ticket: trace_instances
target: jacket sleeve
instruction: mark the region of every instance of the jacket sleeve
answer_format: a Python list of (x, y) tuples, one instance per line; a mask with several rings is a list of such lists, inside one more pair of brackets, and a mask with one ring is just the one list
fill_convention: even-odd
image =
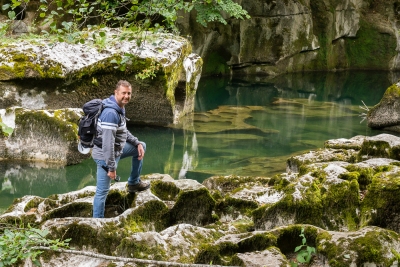
[(101, 116), (102, 140), (102, 150), (105, 161), (110, 171), (115, 171), (116, 169), (115, 153), (114, 149), (115, 145), (115, 139), (118, 125), (119, 115), (115, 112), (106, 112), (105, 116)]
[(103, 129), (102, 142), (102, 149), (104, 157), (104, 161), (105, 161), (109, 169), (109, 171), (115, 171), (116, 169), (115, 153), (114, 150), (115, 140), (116, 130), (107, 129)]
[(130, 132), (130, 131), (127, 130), (127, 142), (128, 142), (133, 145), (136, 146), (140, 143), (137, 137), (133, 136)]

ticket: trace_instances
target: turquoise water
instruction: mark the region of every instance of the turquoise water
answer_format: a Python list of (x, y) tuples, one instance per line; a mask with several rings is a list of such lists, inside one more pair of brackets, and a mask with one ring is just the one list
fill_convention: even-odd
[[(364, 111), (360, 106), (366, 105), (370, 107), (378, 103), (386, 89), (395, 81), (394, 75), (386, 72), (359, 72), (317, 73), (287, 75), (272, 79), (256, 77), (249, 80), (218, 78), (202, 78), (196, 96), (195, 115), (186, 117), (182, 124), (172, 128), (131, 126), (130, 131), (141, 140), (147, 143), (147, 147), (142, 174), (159, 173), (170, 174), (174, 179), (186, 178), (195, 179), (200, 182), (213, 175), (270, 176), (285, 171), (286, 159), (291, 156), (322, 147), (326, 140), (340, 138), (348, 138), (358, 135), (375, 135), (383, 132), (370, 130), (360, 116)], [(16, 199), (25, 195), (47, 196), (77, 190), (89, 185), (95, 185), (95, 163), (90, 159), (78, 165), (63, 167), (50, 166), (43, 163), (0, 162), (0, 214)], [(125, 159), (120, 162), (117, 172), (125, 182), (130, 168), (129, 159)]]

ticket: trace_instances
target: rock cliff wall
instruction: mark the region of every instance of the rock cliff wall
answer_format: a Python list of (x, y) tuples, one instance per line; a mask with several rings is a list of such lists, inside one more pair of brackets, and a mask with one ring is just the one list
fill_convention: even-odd
[(199, 54), (204, 60), (203, 75), (251, 74), (264, 75), (276, 75), (289, 72), (324, 70), (333, 71), (347, 69), (367, 69), (400, 70), (399, 49), (399, 20), (400, 0), (347, 0), (343, 1), (331, 0), (312, 1), (308, 0), (289, 0), (285, 1), (267, 0), (253, 0), (251, 1), (238, 1), (251, 16), (250, 20), (229, 20), (227, 25), (210, 24), (205, 28), (195, 23), (194, 14), (184, 17), (178, 22), (183, 36), (188, 36), (192, 43), (195, 53)]

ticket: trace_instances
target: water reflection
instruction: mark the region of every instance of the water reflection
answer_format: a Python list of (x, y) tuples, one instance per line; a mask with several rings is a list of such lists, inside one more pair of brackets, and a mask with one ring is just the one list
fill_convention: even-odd
[[(156, 173), (166, 173), (177, 179), (188, 178), (201, 181), (212, 175), (237, 175), (268, 176), (285, 171), (285, 160), (291, 155), (322, 147), (325, 140), (337, 138), (349, 138), (356, 135), (373, 135), (381, 133), (368, 128), (365, 122), (361, 123), (360, 113), (365, 112), (359, 107), (363, 102), (369, 106), (377, 104), (387, 87), (394, 82), (397, 74), (382, 72), (345, 72), (341, 73), (318, 73), (285, 75), (272, 79), (261, 77), (245, 80), (236, 78), (231, 81), (225, 78), (204, 78), (200, 81), (196, 99), (194, 115), (186, 117), (182, 124), (172, 128), (133, 126), (129, 130), (148, 145), (143, 167), (143, 174)], [(76, 190), (95, 183), (95, 174), (96, 168), (93, 160), (89, 159), (79, 165), (60, 167), (39, 163), (0, 162), (0, 214), (12, 203), (14, 198), (32, 194), (44, 197), (55, 194)], [(118, 174), (126, 181), (130, 171), (129, 159), (124, 159), (119, 163)]]

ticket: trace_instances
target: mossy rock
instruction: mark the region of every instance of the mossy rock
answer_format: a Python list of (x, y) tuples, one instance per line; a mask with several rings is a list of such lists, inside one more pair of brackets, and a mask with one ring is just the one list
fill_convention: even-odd
[(71, 221), (67, 221), (63, 226), (54, 226), (50, 227), (50, 231), (49, 238), (58, 239), (71, 239), (70, 246), (81, 249), (94, 249), (103, 254), (110, 255), (117, 247), (121, 243), (123, 229), (117, 226), (115, 222), (103, 222), (95, 227), (94, 227), (90, 221), (78, 220), (72, 217)]
[(381, 134), (376, 136), (367, 138), (363, 143), (359, 152), (357, 156), (359, 161), (366, 158), (386, 158), (391, 159), (400, 160), (400, 138), (392, 135), (386, 134)]
[(167, 201), (175, 201), (177, 197), (180, 190), (174, 182), (170, 181), (156, 180), (158, 181), (153, 181), (151, 185), (151, 192), (162, 200)]
[(400, 216), (400, 208), (398, 204), (400, 201), (400, 171), (397, 167), (396, 169), (388, 172), (382, 172), (374, 175), (372, 182), (368, 187), (362, 203), (361, 214), (361, 218), (363, 225), (372, 225), (395, 231), (400, 233), (400, 224), (398, 220)]
[(164, 202), (157, 200), (152, 200), (148, 201), (140, 206), (132, 209), (126, 216), (122, 221), (122, 225), (130, 232), (157, 231), (161, 231), (169, 226), (168, 208)]
[(45, 221), (54, 218), (76, 217), (90, 217), (92, 216), (92, 212), (93, 206), (91, 202), (90, 203), (86, 202), (73, 202), (66, 205), (64, 205), (58, 208), (53, 209), (44, 215), (42, 216), (42, 220)]
[(396, 126), (400, 124), (400, 83), (396, 83), (387, 88), (382, 98), (378, 104), (373, 107), (368, 111), (367, 118), (368, 126), (372, 128), (381, 129), (387, 127)]
[(45, 110), (30, 110), (19, 108), (14, 108), (7, 113), (13, 112), (15, 115), (15, 127), (12, 133), (7, 139), (6, 148), (0, 154), (0, 158), (7, 159), (13, 159), (33, 161), (45, 161), (62, 165), (69, 165), (78, 163), (91, 156), (90, 154), (86, 155), (81, 154), (77, 149), (77, 129), (78, 131), (77, 123), (81, 113), (75, 109)]
[(241, 215), (244, 215), (251, 216), (252, 211), (259, 207), (259, 205), (254, 201), (240, 199), (236, 198), (228, 197), (223, 200), (218, 202), (216, 206), (216, 213), (220, 216), (225, 215), (223, 214), (234, 216), (232, 217), (237, 217)]
[(204, 187), (195, 190), (185, 191), (181, 191), (178, 196), (176, 203), (170, 211), (170, 223), (171, 225), (179, 223), (188, 223), (194, 225), (199, 225), (199, 226), (208, 224), (214, 221), (212, 214), (215, 206), (215, 201), (210, 194), (210, 192)]
[(398, 240), (399, 234), (391, 231), (375, 227), (368, 227), (360, 230), (349, 235), (345, 236), (340, 232), (322, 232), (317, 235), (317, 251), (325, 256), (327, 259), (329, 266), (337, 267), (344, 266), (361, 266), (367, 263), (373, 263), (379, 266), (392, 266), (399, 258), (399, 253), (396, 251), (399, 245)]

